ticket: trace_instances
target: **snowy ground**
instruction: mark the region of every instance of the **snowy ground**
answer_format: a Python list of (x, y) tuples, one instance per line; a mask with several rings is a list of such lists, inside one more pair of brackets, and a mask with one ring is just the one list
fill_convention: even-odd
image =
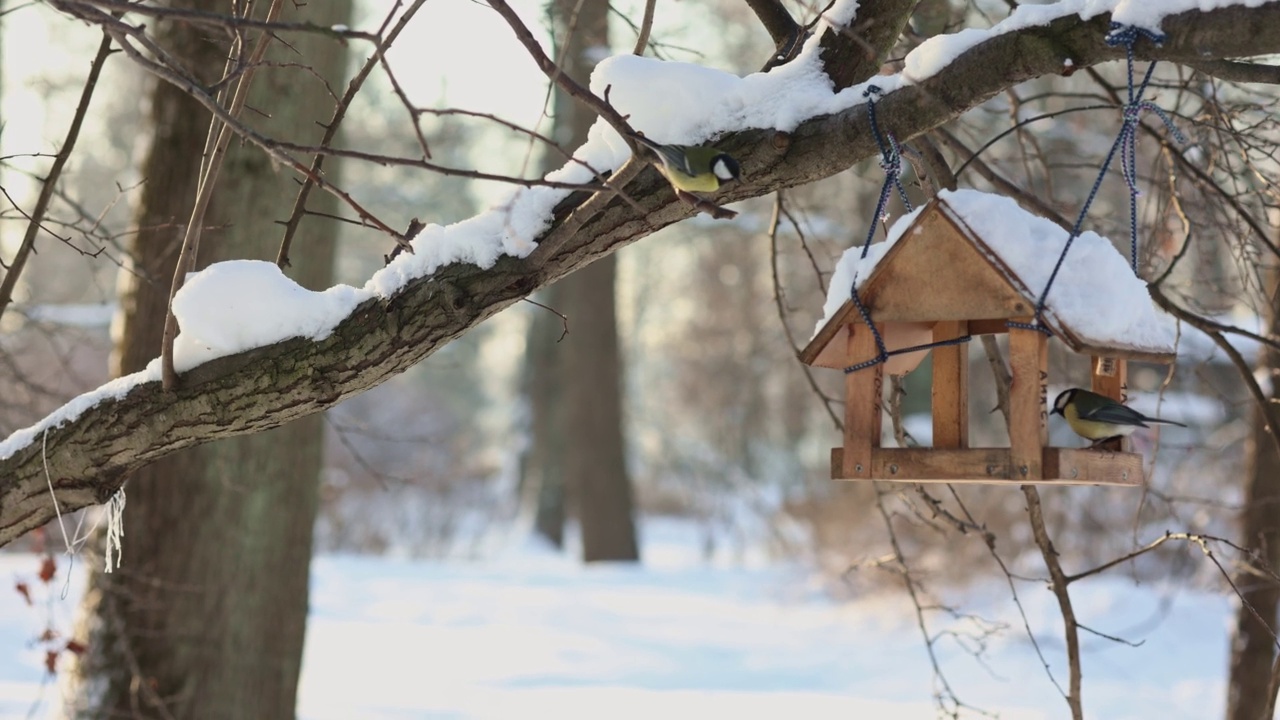
[[(534, 547), (515, 548), (488, 562), (437, 562), (326, 556), (314, 563), (314, 591), (299, 703), (304, 720), (550, 717), (559, 718), (760, 717), (933, 719), (936, 715), (930, 667), (907, 598), (895, 592), (836, 603), (800, 568), (754, 563), (734, 566), (701, 561), (696, 534), (684, 525), (646, 523), (644, 568), (584, 567)], [(1082, 623), (1144, 644), (1137, 649), (1085, 636), (1084, 689), (1088, 716), (1108, 720), (1150, 718), (1199, 720), (1221, 715), (1229, 603), (1222, 598), (1187, 593), (1170, 594), (1117, 579), (1079, 585), (1074, 597)], [(952, 686), (963, 701), (1011, 720), (1062, 718), (1067, 709), (1028, 644), (1005, 590), (970, 594), (965, 608), (1010, 625), (989, 641), (984, 667), (947, 638), (940, 641), (940, 655)], [(0, 719), (46, 718), (55, 687), (41, 691), (44, 655), (32, 642), (50, 614), (61, 629), (69, 628), (78, 588), (73, 581), (64, 601), (56, 579), (51, 603), (28, 607), (16, 591), (0, 591)], [(1030, 583), (1020, 592), (1051, 665), (1065, 683), (1058, 618), (1049, 593)], [(30, 555), (0, 555), (0, 581), (33, 580), (39, 561)]]

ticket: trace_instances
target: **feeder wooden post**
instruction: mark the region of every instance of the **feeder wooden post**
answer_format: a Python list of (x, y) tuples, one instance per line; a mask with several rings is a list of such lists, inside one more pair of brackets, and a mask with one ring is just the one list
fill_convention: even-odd
[[(844, 479), (871, 478), (873, 448), (879, 448), (881, 432), (881, 402), (883, 382), (883, 362), (845, 375), (846, 386), (843, 453), (841, 475)], [(878, 351), (873, 334), (864, 323), (852, 323), (847, 326), (848, 342), (847, 360), (850, 366), (876, 357)]]
[[(1044, 447), (1048, 444), (1046, 396), (1047, 386), (1047, 337), (1040, 331), (1010, 326), (1009, 331), (1009, 349), (1012, 380), (1010, 396), (1010, 429), (1011, 475), (1029, 482), (1039, 481), (1043, 476), (1042, 460)], [(1021, 316), (1014, 321), (1029, 324), (1035, 319)]]
[[(968, 447), (968, 348), (966, 344), (935, 347), (932, 351), (933, 360), (932, 397), (933, 447), (955, 449)], [(968, 333), (967, 321), (940, 321), (934, 325), (932, 338), (935, 343), (962, 337)]]
[[(1093, 356), (1092, 361), (1091, 386), (1092, 391), (1110, 398), (1118, 402), (1124, 403), (1127, 387), (1127, 362), (1124, 358)], [(1123, 452), (1128, 450), (1128, 438), (1123, 437), (1100, 443), (1098, 447), (1116, 452)]]
[(1091, 390), (1121, 403), (1125, 402), (1125, 392), (1127, 388), (1127, 361), (1122, 358), (1093, 356)]

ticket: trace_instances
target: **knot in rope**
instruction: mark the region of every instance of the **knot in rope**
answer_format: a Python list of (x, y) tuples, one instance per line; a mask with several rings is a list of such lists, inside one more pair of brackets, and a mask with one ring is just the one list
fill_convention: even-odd
[(1120, 155), (1122, 173), (1131, 194), (1138, 195), (1140, 191), (1137, 185), (1136, 154), (1137, 129), (1142, 111), (1153, 112), (1161, 121), (1175, 141), (1182, 145), (1188, 141), (1164, 110), (1150, 101), (1140, 100), (1139, 101), (1125, 105), (1122, 111), (1123, 122), (1120, 135), (1122, 145)]
[(1113, 22), (1106, 38), (1107, 45), (1114, 46), (1123, 45), (1126, 49), (1128, 102), (1122, 107), (1122, 126), (1111, 154), (1119, 152), (1122, 175), (1129, 190), (1130, 200), (1130, 263), (1132, 271), (1137, 274), (1137, 197), (1140, 193), (1138, 186), (1136, 149), (1138, 125), (1142, 111), (1150, 111), (1155, 113), (1178, 143), (1185, 143), (1186, 139), (1163, 110), (1143, 97), (1152, 77), (1155, 66), (1154, 62), (1150, 63), (1140, 84), (1135, 87), (1134, 78), (1134, 45), (1143, 37), (1158, 47), (1163, 43), (1165, 35), (1148, 29)]
[(1162, 46), (1165, 36), (1164, 34), (1147, 28), (1124, 24), (1116, 22), (1112, 22), (1105, 41), (1108, 45), (1114, 47), (1122, 45), (1131, 48), (1139, 38), (1145, 38), (1157, 46)]
[(888, 137), (889, 151), (883, 152), (879, 164), (882, 171), (889, 177), (895, 180), (900, 176), (902, 169), (902, 157), (900, 147), (897, 142), (895, 137), (890, 133)]
[(880, 130), (877, 117), (875, 96), (879, 95), (884, 91), (877, 86), (870, 86), (863, 93), (863, 97), (867, 99), (867, 111), (870, 128), (880, 150), (881, 156), (879, 164), (885, 175), (885, 178), (862, 251), (861, 257), (866, 258), (875, 232), (876, 223), (885, 218), (890, 189), (895, 187), (907, 211), (912, 211), (912, 205), (901, 182), (902, 158), (900, 147), (895, 137), (890, 133), (886, 134)]

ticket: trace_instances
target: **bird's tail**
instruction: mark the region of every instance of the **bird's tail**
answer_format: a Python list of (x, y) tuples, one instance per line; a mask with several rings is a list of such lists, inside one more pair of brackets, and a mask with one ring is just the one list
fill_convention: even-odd
[(633, 132), (628, 135), (629, 137), (637, 142), (644, 145), (649, 148), (656, 151), (661, 147), (661, 145), (651, 140), (650, 140), (640, 133)]
[(1185, 428), (1189, 426), (1180, 422), (1159, 418), (1151, 418), (1143, 418), (1146, 422), (1174, 425)]

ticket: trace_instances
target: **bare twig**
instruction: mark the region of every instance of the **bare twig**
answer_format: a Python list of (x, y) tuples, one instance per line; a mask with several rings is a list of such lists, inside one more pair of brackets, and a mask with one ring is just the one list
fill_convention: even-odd
[(630, 137), (636, 133), (618, 112), (604, 100), (565, 74), (545, 53), (536, 39), (511, 7), (503, 0), (487, 0), (488, 4), (503, 17), (513, 30), (517, 38), (526, 49), (544, 74), (568, 94), (584, 104), (608, 123), (629, 143), (633, 143)]
[[(375, 66), (384, 61), (385, 49), (392, 44), (409, 21), (426, 0), (415, 0), (405, 11), (384, 39), (383, 35), (402, 2), (398, 0), (386, 16), (378, 31), (374, 51), (350, 82), (343, 96), (338, 103), (319, 143), (321, 147), (328, 148), (334, 139), (350, 105)], [(313, 179), (321, 176), (325, 158), (325, 153), (316, 153), (309, 170), (305, 175), (289, 218), (285, 223), (285, 230), (277, 256), (276, 263), (282, 270), (290, 265), (289, 256), (290, 245), (304, 214), (308, 197), (315, 183)], [(431, 158), (424, 139), (422, 145), (426, 158)]]
[(1028, 210), (1052, 221), (1060, 227), (1069, 232), (1073, 229), (1072, 223), (1061, 215), (1056, 209), (1041, 199), (1036, 193), (1030, 192), (1005, 178), (993, 169), (975, 153), (971, 151), (962, 141), (944, 128), (940, 128), (935, 131), (945, 144), (965, 157), (962, 166), (971, 166), (1000, 193), (1014, 198), (1022, 206)]
[(1280, 405), (1270, 401), (1254, 376), (1253, 370), (1241, 354), (1224, 336), (1216, 323), (1180, 307), (1167, 296), (1159, 286), (1149, 284), (1148, 291), (1150, 295), (1161, 308), (1204, 333), (1225, 353), (1237, 370), (1241, 379), (1253, 398), (1272, 432), (1268, 433), (1274, 443), (1276, 451), (1280, 452), (1280, 425)]
[[(798, 360), (800, 349), (786, 319), (785, 293), (780, 281), (778, 269), (778, 246), (777, 242), (781, 216), (784, 214), (784, 201), (783, 191), (778, 191), (775, 196), (774, 206), (767, 232), (770, 242), (770, 261), (771, 275), (774, 291), (774, 301), (782, 328)], [(837, 430), (842, 430), (842, 421), (832, 407), (832, 399), (825, 394), (818, 385), (811, 368), (807, 365), (797, 362), (802, 371), (811, 390), (823, 401), (823, 405)]]
[(63, 170), (74, 148), (103, 67), (107, 58), (111, 53), (111, 39), (105, 32), (95, 56), (66, 136), (42, 184), (40, 193), (33, 209), (22, 241), (0, 285), (0, 315), (10, 302), (19, 277), (34, 246), (35, 240)]
[(561, 342), (569, 333), (569, 326), (568, 319), (566, 315), (544, 304), (526, 297), (522, 300), (559, 317), (562, 322), (562, 333), (557, 339), (557, 343)]
[(352, 29), (345, 26), (323, 25), (307, 22), (281, 22), (273, 20), (259, 20), (236, 13), (209, 12), (165, 5), (152, 5), (126, 0), (51, 0), (51, 4), (68, 14), (87, 19), (85, 10), (91, 7), (122, 13), (132, 13), (164, 19), (179, 20), (192, 24), (220, 28), (265, 30), (271, 33), (294, 32), (312, 33), (343, 39), (354, 39), (378, 42), (378, 35)]
[(999, 349), (997, 338), (993, 335), (981, 335), (981, 341), (995, 380), (997, 396), (997, 405), (992, 411), (999, 410), (1004, 418), (1007, 430), (1010, 422), (1010, 390), (1012, 377)]
[(747, 0), (747, 4), (755, 14), (771, 37), (779, 53), (795, 42), (796, 36), (802, 33), (802, 29), (782, 3), (778, 0)]
[(1081, 698), (1081, 663), (1079, 641), (1079, 630), (1068, 588), (1068, 579), (1061, 567), (1057, 552), (1048, 534), (1038, 491), (1033, 485), (1023, 485), (1022, 489), (1026, 500), (1032, 532), (1050, 574), (1050, 587), (1057, 600), (1063, 621), (1065, 641), (1069, 667), (1068, 674), (1068, 691), (1066, 698), (1073, 720), (1083, 720), (1083, 708)]
[(1229, 60), (1207, 60), (1189, 63), (1191, 67), (1200, 72), (1229, 82), (1276, 84), (1280, 84), (1280, 66), (1271, 64), (1246, 62)]
[[(613, 194), (596, 193), (574, 210), (572, 214), (545, 236), (530, 256), (530, 260), (536, 266), (544, 263), (588, 222), (598, 214), (613, 198)], [(622, 188), (639, 174), (647, 165), (645, 161), (634, 156), (613, 173), (608, 182), (610, 188)]]
[[(186, 276), (194, 267), (205, 216), (232, 134), (232, 130), (215, 117), (211, 119), (210, 136), (218, 135), (211, 153), (207, 153), (192, 212), (186, 228), (169, 295), (169, 306), (163, 332), (161, 353), (163, 388), (171, 391), (176, 385), (177, 377), (173, 362), (173, 346), (177, 333), (177, 321), (172, 308), (172, 303)], [(237, 84), (228, 113), (232, 119), (236, 119), (246, 103), (249, 89), (258, 63), (262, 60), (273, 37), (265, 31), (259, 38), (249, 60), (249, 66)], [(274, 21), (280, 14), (284, 0), (273, 0), (266, 17), (268, 21)]]
[(911, 575), (889, 513), (883, 502), (884, 493), (880, 489), (880, 483), (876, 483), (876, 506), (885, 526), (893, 552), (894, 559), (899, 567), (904, 586), (913, 604), (917, 626), (923, 638), (936, 681), (940, 684), (940, 690), (935, 695), (940, 711), (955, 720), (960, 720), (960, 709), (967, 708), (982, 714), (988, 714), (962, 702), (955, 693), (946, 676), (937, 657), (935, 647), (937, 636), (929, 632), (925, 615), (917, 587), (917, 582)]
[(643, 56), (648, 44), (654, 18), (656, 0), (646, 0), (643, 16), (640, 26), (633, 54), (639, 56)]

